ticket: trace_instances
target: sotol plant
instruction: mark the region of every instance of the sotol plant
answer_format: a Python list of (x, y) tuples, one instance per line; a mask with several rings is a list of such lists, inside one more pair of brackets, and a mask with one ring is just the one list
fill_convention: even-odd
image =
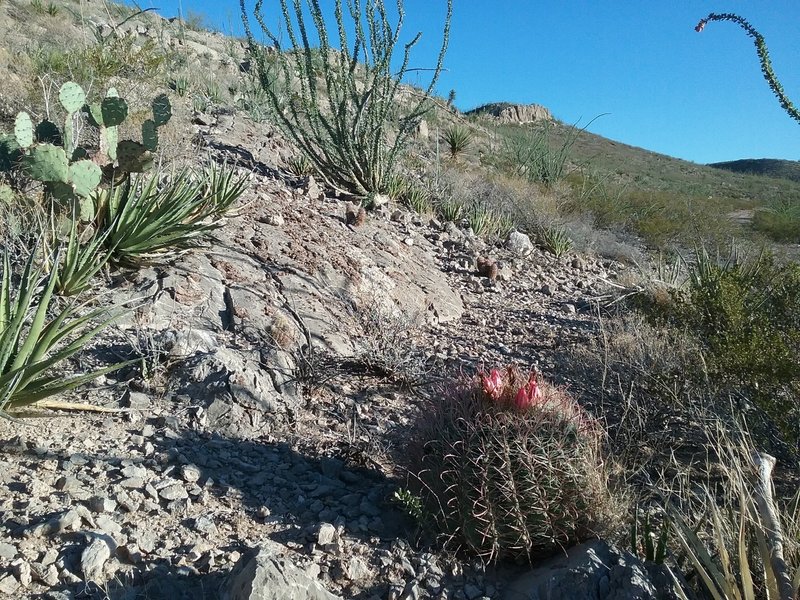
[(441, 534), (455, 544), (489, 560), (515, 559), (527, 560), (559, 552), (573, 544), (595, 535), (610, 507), (610, 495), (605, 484), (604, 467), (600, 454), (601, 430), (597, 423), (563, 391), (541, 382), (513, 367), (502, 371), (495, 370), (459, 384), (431, 405), (420, 425), (418, 443), (411, 470), (412, 482)]
[[(398, 157), (420, 119), (430, 107), (429, 99), (440, 74), (448, 42), (453, 0), (446, 0), (447, 12), (438, 59), (427, 89), (400, 103), (400, 84), (409, 71), (410, 53), (420, 38), (420, 33), (405, 44), (401, 61), (394, 59), (405, 14), (402, 0), (397, 0), (397, 23), (392, 26), (384, 0), (348, 0), (345, 7), (342, 0), (334, 1), (333, 17), (324, 14), (318, 0), (279, 0), (285, 37), (268, 25), (263, 12), (264, 0), (257, 0), (253, 14), (265, 37), (277, 52), (277, 56), (255, 40), (245, 0), (240, 0), (242, 16), (256, 72), (276, 120), (285, 132), (314, 164), (321, 177), (333, 188), (359, 196), (382, 193)], [(329, 35), (328, 24), (336, 22), (336, 34)], [(318, 47), (312, 47), (312, 40), (318, 40)], [(288, 36), (289, 48), (283, 45)]]

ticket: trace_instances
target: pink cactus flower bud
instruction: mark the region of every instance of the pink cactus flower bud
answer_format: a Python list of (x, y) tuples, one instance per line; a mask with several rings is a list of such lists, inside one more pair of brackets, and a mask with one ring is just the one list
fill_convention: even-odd
[(514, 404), (518, 409), (523, 410), (529, 408), (537, 403), (537, 401), (541, 399), (542, 394), (537, 382), (535, 374), (531, 374), (528, 383), (521, 387), (517, 393), (514, 400)]
[(499, 400), (502, 394), (504, 385), (500, 373), (497, 369), (492, 369), (488, 376), (481, 374), (482, 387), (487, 396), (496, 401)]

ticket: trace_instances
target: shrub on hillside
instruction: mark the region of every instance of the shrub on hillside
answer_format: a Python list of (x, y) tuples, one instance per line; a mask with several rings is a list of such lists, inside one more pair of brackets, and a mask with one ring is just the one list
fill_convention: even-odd
[(424, 412), (412, 467), (423, 503), (438, 532), (457, 545), (487, 560), (527, 560), (556, 553), (573, 544), (594, 536), (610, 513), (611, 502), (600, 452), (601, 429), (598, 423), (562, 390), (537, 380), (534, 374), (527, 376), (514, 366), (460, 382)]
[(793, 263), (782, 264), (766, 251), (754, 258), (743, 257), (734, 249), (726, 259), (713, 258), (704, 250), (697, 251), (696, 259), (689, 269), (689, 280), (684, 290), (674, 292), (674, 303), (649, 306), (650, 316), (693, 332), (705, 350), (704, 354), (710, 377), (719, 384), (735, 386), (758, 404), (791, 439), (800, 440), (800, 265)]

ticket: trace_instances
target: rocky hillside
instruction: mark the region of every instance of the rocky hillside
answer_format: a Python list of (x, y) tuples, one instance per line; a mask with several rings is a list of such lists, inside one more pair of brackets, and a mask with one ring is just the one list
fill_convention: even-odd
[[(127, 307), (122, 316), (58, 372), (60, 377), (128, 360), (124, 367), (15, 419), (0, 419), (0, 596), (12, 598), (299, 600), (530, 600), (542, 598), (677, 598), (676, 581), (643, 544), (629, 542), (644, 513), (662, 523), (654, 489), (691, 489), (695, 481), (727, 481), (713, 453), (712, 415), (731, 425), (744, 413), (761, 448), (781, 457), (775, 480), (780, 499), (795, 488), (793, 454), (774, 425), (744, 397), (732, 416), (692, 370), (709, 379), (706, 357), (686, 331), (647, 320), (631, 306), (669, 306), (680, 285), (668, 282), (663, 261), (651, 270), (646, 247), (611, 230), (589, 232), (613, 252), (577, 251), (559, 222), (535, 212), (575, 201), (566, 184), (539, 186), (495, 168), (488, 154), (498, 148), (495, 118), (517, 124), (553, 119), (546, 108), (491, 105), (487, 115), (468, 121), (449, 111), (430, 113), (403, 163), (404, 177), (437, 189), (417, 204), (383, 195), (369, 213), (321, 183), (259, 105), (242, 42), (104, 2), (35, 6), (13, 0), (0, 4), (0, 72), (12, 84), (1, 89), (0, 122), (7, 131), (19, 109), (49, 115), (39, 89), (87, 74), (63, 56), (78, 53), (98, 69), (120, 53), (133, 60), (110, 67), (101, 89), (114, 84), (130, 101), (136, 119), (156, 92), (168, 92), (174, 112), (159, 141), (160, 185), (169, 185), (171, 167), (220, 165), (247, 179), (247, 187), (209, 238), (165, 262), (104, 269), (83, 297), (91, 307)], [(551, 445), (567, 454), (573, 439), (596, 436), (596, 480), (614, 502), (604, 525), (563, 542), (550, 537), (556, 556), (499, 560), (477, 555), (433, 529), (430, 508), (414, 504), (412, 458), (422, 452), (418, 433), (446, 398), (469, 383), (488, 395), (486, 374), (511, 364), (532, 372), (524, 387), (537, 410), (547, 406), (538, 387), (557, 391), (554, 415), (579, 415)], [(453, 124), (472, 127), (476, 151), (441, 159), (431, 130)], [(486, 510), (474, 509), (478, 522), (518, 492), (509, 490), (505, 471), (558, 474), (559, 468), (509, 461), (485, 477), (501, 479), (501, 491)], [(60, 49), (44, 40), (79, 39), (93, 32), (122, 44), (107, 56), (90, 42)], [(583, 514), (550, 515), (546, 509), (512, 519), (579, 522)], [(28, 239), (8, 218), (3, 238), (6, 251)], [(493, 229), (486, 224), (499, 214), (504, 200), (520, 220)], [(472, 203), (448, 213), (459, 194)], [(148, 66), (142, 47), (164, 61)], [(40, 188), (30, 185), (25, 199), (41, 198)]]

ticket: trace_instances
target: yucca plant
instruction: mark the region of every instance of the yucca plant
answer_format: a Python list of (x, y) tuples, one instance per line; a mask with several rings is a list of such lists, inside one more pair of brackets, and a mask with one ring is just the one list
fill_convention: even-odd
[[(107, 263), (114, 251), (113, 247), (109, 248), (105, 242), (111, 230), (97, 232), (94, 228), (88, 227), (82, 236), (79, 232), (79, 219), (74, 215), (69, 221), (69, 233), (60, 253), (61, 259), (58, 263), (53, 265), (56, 281), (54, 290), (58, 296), (74, 296), (89, 288), (94, 277)], [(57, 234), (58, 227), (54, 222), (51, 227), (52, 234)]]
[(484, 236), (488, 235), (494, 230), (496, 217), (494, 212), (489, 208), (482, 204), (477, 203), (472, 205), (467, 214), (466, 218), (470, 227), (476, 236)]
[(115, 263), (131, 266), (147, 262), (168, 260), (198, 243), (201, 237), (221, 226), (223, 214), (245, 189), (244, 179), (234, 180), (232, 174), (212, 168), (199, 178), (189, 170), (181, 172), (160, 186), (157, 174), (147, 178), (135, 177), (110, 190), (100, 192), (97, 197), (100, 228), (109, 232), (106, 238), (106, 246), (112, 250), (112, 259)]
[(212, 162), (210, 166), (205, 169), (199, 179), (201, 186), (200, 193), (205, 199), (212, 211), (212, 216), (219, 220), (223, 218), (230, 210), (233, 204), (245, 191), (248, 185), (248, 176), (237, 176), (235, 169), (226, 164), (218, 165)]
[(473, 136), (472, 132), (467, 128), (457, 124), (449, 127), (443, 132), (443, 138), (449, 149), (452, 158), (454, 159), (468, 148), (472, 142)]
[[(4, 253), (2, 280), (0, 284), (0, 416), (4, 417), (47, 398), (75, 388), (124, 365), (117, 364), (89, 373), (67, 376), (53, 371), (80, 351), (97, 335), (114, 320), (115, 316), (104, 309), (96, 309), (83, 314), (84, 306), (72, 301), (60, 306), (53, 300), (57, 278), (55, 270), (44, 276), (34, 265), (35, 251), (28, 260), (18, 281), (13, 275), (8, 254)], [(56, 253), (51, 262), (57, 264), (59, 259)]]
[(537, 232), (536, 238), (542, 248), (559, 258), (570, 251), (573, 247), (573, 243), (566, 230), (562, 225), (551, 225), (540, 227)]

